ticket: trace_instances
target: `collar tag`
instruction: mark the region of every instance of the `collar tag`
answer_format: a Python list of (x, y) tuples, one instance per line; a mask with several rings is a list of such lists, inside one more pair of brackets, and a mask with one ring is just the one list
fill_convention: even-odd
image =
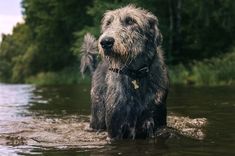
[(139, 84), (138, 84), (137, 80), (132, 80), (134, 81), (131, 81), (134, 87), (134, 89), (138, 89), (139, 88)]

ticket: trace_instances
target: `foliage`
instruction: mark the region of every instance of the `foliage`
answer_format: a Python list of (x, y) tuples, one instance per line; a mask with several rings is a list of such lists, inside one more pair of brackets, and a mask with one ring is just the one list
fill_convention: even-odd
[(231, 21), (235, 21), (235, 15), (234, 8), (235, 10), (235, 5), (234, 1), (230, 0), (216, 0), (212, 1), (194, 0), (186, 0), (188, 1), (183, 1), (184, 9), (182, 9), (182, 25), (181, 32), (182, 30), (182, 49), (179, 56), (175, 56), (179, 61), (205, 58), (218, 56), (223, 53), (229, 50), (234, 43), (234, 39), (233, 35), (235, 32), (235, 23)]
[[(67, 1), (51, 0), (42, 0), (38, 1), (28, 0), (22, 0), (22, 5), (25, 23), (17, 24), (14, 29), (12, 35), (4, 34), (0, 46), (0, 82), (24, 83), (27, 82), (36, 83), (40, 79), (46, 80), (40, 83), (45, 83), (51, 79), (55, 82), (66, 82), (66, 76), (61, 81), (56, 79), (57, 74), (62, 72), (64, 74), (70, 75), (68, 69), (74, 68), (78, 65), (80, 57), (80, 47), (85, 33), (90, 32), (98, 38), (100, 34), (100, 21), (105, 11), (121, 7), (131, 3), (151, 11), (158, 17), (159, 22), (159, 26), (164, 38), (163, 47), (168, 65), (172, 67), (171, 74), (174, 83), (199, 83), (214, 84), (218, 81), (226, 83), (230, 82), (229, 75), (232, 77), (234, 70), (229, 68), (223, 70), (224, 66), (230, 66), (229, 59), (214, 58), (227, 52), (234, 46), (235, 22), (235, 5), (234, 0), (213, 0), (209, 1), (199, 0), (116, 0), (112, 1), (106, 0), (88, 0), (84, 1), (72, 0)], [(67, 80), (71, 82), (77, 83), (77, 80)], [(212, 58), (212, 61), (200, 61)], [(192, 64), (193, 60), (200, 62)], [(220, 72), (214, 70), (219, 68)], [(214, 77), (207, 75), (217, 75)], [(79, 80), (80, 75), (77, 75)]]
[(50, 0), (34, 1), (28, 0), (24, 0), (22, 4), (26, 18), (26, 24), (30, 26), (30, 31), (32, 31), (34, 36), (33, 41), (37, 48), (34, 52), (37, 57), (33, 60), (34, 64), (34, 74), (43, 71), (57, 71), (63, 69), (64, 67), (72, 65), (76, 61), (74, 56), (70, 49), (73, 42), (73, 32), (83, 29), (82, 28), (85, 24), (89, 24), (91, 23), (85, 19), (90, 18), (86, 13), (86, 6), (91, 3), (91, 0), (82, 1), (72, 0), (66, 1)]
[(15, 28), (13, 30), (13, 34), (15, 35), (3, 35), (3, 40), (0, 46), (0, 62), (1, 66), (0, 71), (0, 79), (1, 81), (12, 82), (21, 82), (25, 79), (24, 78), (30, 75), (32, 71), (30, 71), (31, 61), (29, 58), (33, 57), (31, 51), (33, 51), (32, 47), (30, 46), (31, 38), (32, 38), (31, 34), (27, 25), (23, 24), (17, 24)]
[(235, 48), (232, 53), (229, 53), (222, 56), (210, 59), (206, 59), (202, 61), (196, 62), (195, 62), (188, 67), (185, 67), (185, 66), (181, 64), (173, 67), (170, 67), (170, 75), (171, 83), (176, 84), (181, 84), (202, 85), (208, 85), (212, 86), (223, 85), (228, 85), (235, 84)]

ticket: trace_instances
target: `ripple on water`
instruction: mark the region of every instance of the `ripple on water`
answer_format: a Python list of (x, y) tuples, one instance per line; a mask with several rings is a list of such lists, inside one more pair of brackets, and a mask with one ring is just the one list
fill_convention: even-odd
[[(108, 134), (104, 132), (97, 133), (97, 132), (88, 131), (89, 123), (89, 116), (79, 115), (60, 115), (49, 118), (44, 112), (39, 115), (34, 116), (31, 109), (33, 104), (35, 106), (41, 105), (44, 107), (34, 107), (36, 112), (53, 110), (58, 108), (60, 113), (64, 110), (73, 110), (70, 112), (75, 112), (78, 110), (89, 109), (88, 104), (89, 98), (85, 99), (84, 93), (83, 89), (75, 87), (71, 89), (71, 87), (59, 88), (53, 92), (50, 88), (40, 88), (30, 85), (12, 85), (0, 84), (0, 145), (4, 145), (0, 149), (0, 155), (5, 151), (11, 152), (12, 150), (16, 151), (20, 148), (25, 150), (37, 147), (41, 149), (48, 148), (64, 149), (77, 148), (101, 148), (109, 143), (106, 139)], [(181, 135), (195, 139), (201, 140), (205, 137), (204, 128), (207, 122), (205, 118), (192, 119), (187, 117), (177, 115), (170, 115), (168, 118), (168, 126), (174, 128), (175, 135)], [(79, 107), (77, 107), (77, 101), (79, 101)], [(86, 92), (86, 97), (90, 94)], [(51, 97), (47, 95), (51, 93)], [(13, 149), (7, 147), (14, 147)]]
[(35, 90), (35, 87), (31, 85), (16, 85), (4, 84), (0, 84), (0, 120), (4, 121), (13, 120), (20, 120), (20, 119), (22, 115), (23, 114), (27, 112), (26, 108), (29, 107), (29, 102), (30, 100), (33, 96), (33, 90)]

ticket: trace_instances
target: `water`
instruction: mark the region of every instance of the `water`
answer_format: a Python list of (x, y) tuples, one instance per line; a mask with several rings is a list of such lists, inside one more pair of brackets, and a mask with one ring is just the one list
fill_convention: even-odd
[(192, 155), (199, 156), (222, 155), (235, 155), (235, 87), (192, 87), (176, 86), (171, 88), (168, 100), (168, 112), (175, 115), (193, 118), (207, 118), (208, 124), (202, 129), (206, 136), (202, 140), (198, 140), (185, 137), (181, 137), (177, 139), (170, 139), (164, 142), (153, 140), (129, 140), (119, 141), (109, 144), (105, 139), (106, 134), (98, 133), (84, 132), (88, 124), (90, 110), (89, 91), (89, 85), (51, 86), (38, 87), (30, 85), (16, 85), (0, 84), (0, 156), (11, 155), (45, 155), (49, 156), (82, 155), (165, 155), (173, 156)]

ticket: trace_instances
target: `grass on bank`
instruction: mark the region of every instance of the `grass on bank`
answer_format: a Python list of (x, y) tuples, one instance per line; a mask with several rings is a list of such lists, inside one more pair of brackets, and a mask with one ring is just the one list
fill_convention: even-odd
[(63, 85), (74, 84), (78, 84), (82, 82), (89, 83), (90, 81), (89, 75), (84, 78), (83, 79), (79, 69), (78, 68), (70, 67), (69, 67), (61, 71), (57, 72), (43, 72), (36, 74), (38, 75), (32, 76), (26, 79), (26, 83), (34, 84), (39, 85)]
[(230, 85), (234, 85), (235, 83), (235, 49), (233, 53), (228, 53), (220, 57), (210, 59), (202, 60), (204, 61), (195, 62), (187, 66), (181, 64), (174, 66), (170, 66), (169, 69), (169, 75), (171, 82), (171, 84), (187, 84), (199, 86), (205, 85), (210, 86)]
[[(231, 85), (235, 85), (235, 49), (234, 52), (225, 54), (223, 56), (192, 63), (192, 64), (188, 65), (184, 65), (180, 64), (175, 66), (169, 66), (169, 73), (170, 81), (173, 86), (174, 84), (193, 85), (200, 86), (205, 85), (210, 86)], [(83, 79), (78, 68), (78, 67), (69, 67), (59, 72), (41, 72), (34, 76), (27, 78), (25, 82), (38, 85), (73, 84), (86, 83), (90, 83), (90, 79), (88, 75)]]

